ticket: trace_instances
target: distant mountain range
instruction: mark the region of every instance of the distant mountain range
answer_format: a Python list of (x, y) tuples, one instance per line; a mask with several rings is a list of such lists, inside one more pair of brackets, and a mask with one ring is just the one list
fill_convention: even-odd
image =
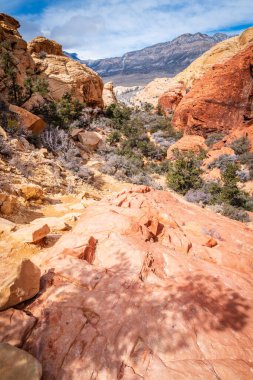
[[(193, 34), (184, 34), (168, 42), (158, 44), (139, 50), (126, 53), (121, 57), (117, 57), (95, 60), (80, 60), (99, 74), (105, 81), (112, 81), (117, 85), (139, 85), (144, 84), (157, 77), (172, 77), (183, 70), (192, 62), (215, 44), (228, 38), (228, 35), (221, 33), (217, 33), (212, 36), (200, 33)], [(67, 53), (71, 58), (79, 60), (75, 53)]]

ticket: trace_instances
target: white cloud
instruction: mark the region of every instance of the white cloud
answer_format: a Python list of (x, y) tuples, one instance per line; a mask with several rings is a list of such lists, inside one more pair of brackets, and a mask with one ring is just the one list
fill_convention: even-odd
[(193, 0), (189, 1), (183, 0), (104, 0), (77, 0), (71, 1), (59, 0), (56, 5), (49, 5), (38, 16), (30, 15), (20, 15), (19, 19), (23, 25), (21, 31), (26, 39), (30, 39), (38, 34), (43, 34), (60, 42), (66, 50), (78, 53), (81, 58), (98, 58), (123, 55), (123, 53), (157, 43), (167, 41), (183, 33), (205, 32), (227, 28), (237, 25), (253, 23), (252, 0), (222, 0), (218, 2), (213, 0)]

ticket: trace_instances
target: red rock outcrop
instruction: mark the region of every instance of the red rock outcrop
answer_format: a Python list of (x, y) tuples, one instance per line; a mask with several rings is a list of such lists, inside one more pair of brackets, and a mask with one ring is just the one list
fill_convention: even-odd
[(174, 112), (180, 102), (185, 95), (186, 93), (186, 89), (183, 83), (177, 83), (176, 81), (171, 83), (171, 88), (167, 90), (164, 94), (159, 97), (158, 101), (158, 105), (165, 114), (168, 115), (172, 112)]
[(245, 130), (252, 124), (253, 120), (253, 102), (253, 43), (245, 49), (223, 64), (216, 65), (211, 69), (198, 81), (193, 86), (191, 90), (183, 99), (178, 106), (173, 118), (173, 124), (186, 131), (186, 133), (205, 135), (209, 132), (218, 131), (223, 131), (226, 133), (243, 125)]
[(43, 119), (42, 119), (36, 115), (33, 114), (25, 109), (22, 108), (12, 104), (9, 106), (9, 110), (14, 113), (18, 116), (21, 127), (22, 127), (35, 134), (38, 134), (43, 131), (46, 125)]
[(59, 100), (67, 91), (71, 94), (73, 98), (77, 99), (82, 102), (95, 106), (103, 106), (102, 94), (103, 88), (103, 83), (99, 75), (85, 65), (63, 55), (61, 45), (52, 40), (47, 39), (44, 37), (36, 37), (28, 44), (28, 48), (36, 64), (36, 70), (42, 77), (47, 79), (49, 86), (49, 95), (55, 100)]
[[(252, 365), (253, 345), (253, 320), (252, 303), (253, 299), (252, 264), (253, 232), (240, 222), (233, 221), (175, 197), (171, 193), (152, 190), (146, 187), (137, 187), (121, 194), (110, 201), (104, 201), (87, 208), (73, 231), (66, 234), (51, 249), (39, 254), (36, 261), (43, 273), (39, 295), (25, 306), (26, 313), (36, 318), (37, 322), (23, 341), (22, 348), (36, 357), (42, 364), (44, 379), (103, 379), (193, 379), (253, 379)], [(21, 342), (9, 331), (12, 340)], [(16, 334), (22, 334), (19, 327)]]

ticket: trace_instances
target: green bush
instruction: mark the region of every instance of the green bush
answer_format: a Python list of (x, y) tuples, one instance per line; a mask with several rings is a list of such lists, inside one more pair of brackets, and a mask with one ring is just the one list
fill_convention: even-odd
[(215, 144), (223, 139), (225, 135), (221, 133), (215, 132), (216, 133), (211, 133), (207, 138), (205, 142), (208, 147), (210, 148)]
[(221, 192), (221, 200), (225, 203), (232, 205), (230, 206), (243, 207), (245, 204), (245, 199), (246, 195), (239, 189), (237, 185), (238, 179), (237, 173), (238, 169), (238, 165), (229, 163), (226, 168), (226, 170), (222, 173), (222, 177), (223, 185)]
[(246, 137), (242, 137), (232, 142), (231, 147), (235, 152), (235, 154), (240, 155), (248, 152), (251, 146), (250, 143), (249, 139)]
[(119, 142), (121, 138), (121, 133), (117, 130), (115, 130), (111, 132), (110, 133), (107, 138), (107, 142), (112, 145)]
[(131, 110), (127, 107), (123, 105), (112, 103), (114, 104), (112, 104), (106, 108), (105, 112), (105, 116), (113, 120), (113, 121), (115, 125), (116, 126), (120, 127), (122, 123), (126, 122), (125, 121), (130, 119)]
[(249, 222), (250, 220), (249, 216), (247, 212), (236, 208), (230, 205), (225, 205), (223, 206), (222, 215), (223, 215), (235, 220), (237, 220), (243, 222)]
[(191, 189), (196, 189), (201, 187), (203, 183), (201, 176), (200, 161), (193, 152), (183, 153), (178, 151), (175, 152), (176, 160), (169, 165), (169, 169), (167, 175), (167, 183), (169, 187), (178, 192), (184, 195)]
[(57, 127), (58, 126), (64, 129), (69, 129), (71, 123), (79, 118), (85, 105), (81, 103), (76, 99), (72, 100), (70, 93), (65, 93), (62, 98), (58, 102), (48, 101), (42, 106), (38, 108), (33, 108), (33, 113), (42, 115), (45, 120), (49, 125)]

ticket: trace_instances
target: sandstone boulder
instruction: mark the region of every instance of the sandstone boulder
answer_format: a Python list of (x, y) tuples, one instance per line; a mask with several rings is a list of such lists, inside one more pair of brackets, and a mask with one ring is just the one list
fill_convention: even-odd
[(29, 184), (21, 186), (20, 191), (22, 196), (27, 200), (34, 200), (43, 199), (44, 197), (43, 190), (40, 186), (32, 184)]
[(228, 133), (232, 130), (242, 126), (246, 128), (251, 125), (253, 116), (252, 109), (253, 87), (252, 64), (253, 66), (253, 45), (251, 44), (245, 49), (234, 56), (223, 64), (216, 65), (211, 69), (198, 81), (193, 86), (190, 92), (185, 96), (176, 109), (173, 119), (173, 124), (187, 132), (205, 135), (210, 132), (221, 131)]
[(103, 88), (103, 83), (100, 77), (92, 70), (85, 65), (72, 59), (67, 57), (62, 54), (62, 47), (57, 43), (44, 37), (37, 37), (28, 44), (28, 48), (35, 62), (37, 72), (48, 81), (49, 87), (49, 94), (52, 99), (57, 100), (61, 99), (63, 95), (67, 92), (71, 94), (73, 98), (77, 99), (82, 102), (94, 106), (103, 106), (102, 94)]
[(17, 200), (15, 196), (10, 195), (6, 193), (0, 193), (0, 211), (3, 215), (7, 215), (7, 216), (12, 214), (17, 206)]
[(6, 343), (0, 343), (0, 378), (4, 380), (14, 380), (18, 379), (23, 380), (40, 380), (42, 375), (42, 368), (40, 363), (33, 356), (22, 350), (12, 346)]
[(1, 264), (1, 268), (0, 270), (1, 274), (0, 293), (0, 310), (4, 310), (21, 302), (31, 298), (38, 293), (39, 289), (40, 281), (40, 270), (34, 263), (27, 259), (23, 259), (20, 264)]
[(168, 115), (175, 111), (176, 108), (186, 93), (185, 85), (181, 82), (172, 81), (171, 86), (171, 87), (167, 89), (167, 91), (160, 96), (158, 100), (158, 106), (161, 108), (162, 112)]
[(192, 151), (196, 153), (200, 153), (203, 150), (207, 150), (208, 148), (203, 137), (195, 135), (185, 135), (174, 144), (169, 147), (167, 153), (167, 159), (173, 159), (174, 157), (173, 151), (178, 150), (181, 152), (185, 152)]
[(117, 103), (117, 99), (114, 92), (114, 87), (112, 82), (106, 82), (103, 89), (103, 102), (105, 107), (108, 107), (109, 105)]
[(33, 132), (34, 134), (38, 134), (43, 131), (45, 127), (45, 123), (41, 118), (22, 108), (15, 105), (9, 105), (9, 110), (17, 115), (19, 119), (21, 126), (22, 127), (23, 127), (29, 131)]
[(99, 133), (91, 131), (83, 131), (78, 133), (78, 138), (82, 145), (91, 149), (96, 149), (101, 141), (102, 141), (102, 137)]
[(31, 224), (25, 227), (22, 227), (13, 233), (12, 232), (12, 237), (17, 240), (26, 243), (35, 243), (41, 240), (46, 236), (49, 234), (50, 230), (49, 226), (45, 223), (41, 224)]
[(30, 42), (28, 46), (28, 49), (30, 53), (31, 54), (35, 53), (40, 54), (43, 56), (44, 53), (45, 57), (47, 54), (52, 55), (63, 56), (62, 46), (55, 41), (54, 40), (50, 40), (42, 36), (40, 36), (35, 38), (31, 41)]

